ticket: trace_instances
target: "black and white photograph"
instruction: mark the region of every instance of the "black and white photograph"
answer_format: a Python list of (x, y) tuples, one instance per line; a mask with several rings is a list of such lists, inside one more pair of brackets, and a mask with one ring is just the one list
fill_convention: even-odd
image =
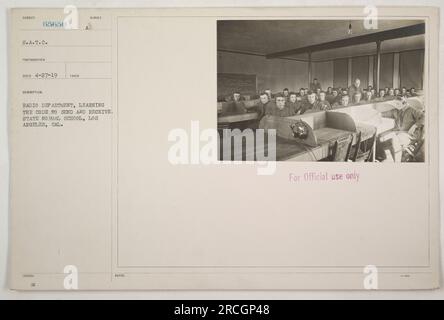
[(182, 6), (177, 3), (133, 7), (118, 0), (107, 6), (102, 2), (89, 6), (4, 5), (2, 58), (4, 66), (0, 123), (6, 135), (1, 135), (5, 163), (0, 180), (0, 246), (0, 299), (111, 299), (120, 298), (173, 299), (170, 304), (158, 304), (167, 319), (223, 317), (279, 319), (296, 312), (298, 308), (277, 306), (266, 301), (316, 298), (365, 299), (444, 298), (442, 279), (444, 260), (440, 203), (444, 193), (440, 174), (444, 155), (441, 147), (444, 116), (440, 113), (441, 63), (444, 56), (441, 7), (419, 4), (320, 3), (278, 2), (211, 4)]
[[(217, 123), (220, 139), (219, 160), (259, 160), (264, 153), (275, 153), (276, 161), (397, 162), (425, 162), (426, 153), (424, 69), (425, 53), (425, 22), (421, 20), (399, 20), (379, 19), (375, 21), (357, 20), (218, 20), (217, 26)], [(273, 135), (258, 138), (271, 130)]]

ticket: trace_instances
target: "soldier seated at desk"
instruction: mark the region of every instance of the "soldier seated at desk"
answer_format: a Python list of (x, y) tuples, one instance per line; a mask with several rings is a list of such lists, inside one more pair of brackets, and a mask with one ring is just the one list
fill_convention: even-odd
[(401, 96), (401, 90), (398, 88), (397, 87), (394, 91), (394, 95), (397, 97)]
[(417, 94), (415, 89), (413, 86), (410, 90), (410, 95), (411, 97), (415, 97), (419, 95)]
[(373, 97), (372, 92), (373, 91), (369, 90), (365, 92), (364, 102), (365, 101), (367, 103), (369, 103), (373, 101)]
[(321, 110), (331, 110), (331, 104), (326, 99), (326, 92), (322, 91), (319, 94), (319, 102), (321, 106)]
[(412, 149), (412, 141), (421, 141), (423, 138), (424, 112), (410, 106), (407, 101), (406, 97), (398, 97), (396, 100), (400, 102), (394, 109), (382, 113), (382, 116), (392, 118), (395, 120), (395, 128), (390, 132), (384, 135), (387, 138), (383, 142), (379, 144), (377, 153), (379, 158), (383, 160), (391, 160), (395, 162), (401, 162), (403, 151), (411, 152), (415, 152), (415, 158), (420, 161), (424, 161), (424, 155), (423, 144), (416, 150)]
[(327, 89), (326, 96), (332, 95), (333, 88), (332, 87), (328, 87)]
[(289, 101), (288, 99), (287, 103), (290, 108), (291, 109), (295, 110), (295, 114), (300, 114), (300, 113), (302, 109), (302, 102), (298, 101), (296, 92), (290, 92), (289, 97)]
[(268, 95), (266, 92), (262, 92), (261, 91), (259, 99), (260, 98), (258, 105), (256, 106), (256, 110), (258, 114), (258, 120), (260, 120), (265, 114), (266, 109), (271, 107), (274, 103), (270, 100)]
[(373, 100), (376, 102), (381, 102), (386, 100), (385, 97), (385, 89), (381, 89), (378, 97)]
[(289, 90), (288, 88), (284, 88), (283, 91), (283, 95), (286, 100), (287, 102), (289, 98)]
[(337, 102), (338, 102), (340, 98), (338, 93), (338, 89), (337, 88), (333, 88), (331, 94), (329, 95), (327, 95), (326, 100), (332, 105)]
[(304, 88), (300, 88), (298, 97), (298, 101), (305, 101), (306, 99), (305, 90)]
[(388, 93), (388, 94), (384, 96), (384, 99), (387, 100), (393, 100), (395, 99), (395, 95), (394, 90), (393, 88), (389, 88)]
[(296, 110), (291, 107), (287, 104), (283, 95), (281, 94), (277, 94), (275, 98), (275, 104), (269, 104), (265, 110), (265, 115), (271, 115), (275, 116), (284, 117), (292, 116), (296, 114)]
[(349, 106), (350, 99), (348, 95), (342, 95), (341, 98), (340, 102), (336, 102), (333, 106), (332, 108), (335, 109)]
[(411, 94), (407, 91), (406, 87), (402, 87), (401, 89), (400, 96), (409, 97), (410, 95)]
[(322, 111), (322, 105), (316, 98), (316, 93), (310, 90), (307, 95), (307, 101), (305, 101), (302, 105), (302, 109), (301, 114), (308, 112), (315, 112)]
[(226, 113), (246, 113), (247, 111), (244, 102), (241, 101), (241, 94), (238, 92), (234, 92), (233, 95), (233, 99), (230, 103), (229, 101), (226, 111)]

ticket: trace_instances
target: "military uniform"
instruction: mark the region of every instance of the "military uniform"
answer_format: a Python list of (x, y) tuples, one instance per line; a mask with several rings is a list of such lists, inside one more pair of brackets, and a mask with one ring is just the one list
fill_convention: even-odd
[(299, 101), (303, 102), (307, 101), (307, 95), (305, 95), (301, 96), (299, 93), (297, 97)]
[(285, 103), (287, 104), (285, 105), (287, 105), (296, 112), (294, 113), (297, 114), (302, 110), (302, 102), (298, 101), (294, 102), (294, 103), (290, 101)]
[(409, 106), (407, 106), (400, 110), (398, 109), (393, 109), (382, 114), (383, 116), (393, 118), (395, 119), (395, 129), (401, 131), (408, 131), (414, 124), (419, 125), (424, 125), (424, 113), (421, 111)]
[(322, 90), (321, 85), (319, 82), (318, 83), (314, 84), (316, 83), (311, 83), (310, 86), (310, 90), (314, 91), (315, 93), (317, 89), (318, 89)]
[(323, 101), (319, 101), (319, 102), (321, 106), (321, 110), (325, 111), (326, 110), (331, 110), (332, 108), (330, 103), (328, 102), (330, 101), (325, 100)]
[(271, 115), (275, 116), (284, 117), (292, 116), (296, 114), (296, 110), (291, 106), (287, 103), (285, 105), (283, 109), (279, 109), (276, 104), (272, 103), (273, 104), (269, 103), (266, 108), (265, 111), (265, 115)]
[(261, 101), (256, 107), (256, 110), (258, 114), (258, 119), (260, 120), (265, 114), (266, 109), (268, 108), (270, 104), (272, 104), (274, 103), (269, 101), (265, 104), (264, 105)]
[(233, 101), (229, 103), (227, 109), (226, 108), (226, 113), (246, 113), (247, 111), (244, 103), (241, 101), (235, 102), (237, 101)]
[(369, 102), (365, 100), (361, 99), (360, 98), (359, 102), (354, 101), (354, 100), (349, 102), (349, 105), (357, 106), (358, 105), (368, 104)]
[(350, 97), (354, 97), (354, 95), (356, 92), (360, 92), (362, 95), (362, 88), (360, 87), (356, 87), (354, 84), (352, 85), (348, 88), (348, 94)]
[[(380, 144), (378, 149), (382, 149), (382, 152), (378, 152), (384, 157), (386, 154), (385, 150), (389, 150), (393, 159), (393, 161), (398, 162), (402, 161), (402, 156), (403, 150), (409, 146), (412, 142), (412, 136), (408, 132), (414, 124), (420, 127), (424, 125), (424, 113), (421, 111), (409, 106), (407, 106), (402, 109), (395, 109), (382, 113), (383, 116), (390, 117), (395, 119), (395, 126), (394, 130), (388, 133), (391, 137), (390, 139), (385, 141)], [(414, 139), (421, 139), (421, 134), (418, 136), (413, 138)], [(415, 136), (416, 132), (412, 134)]]
[(331, 94), (327, 94), (329, 95), (326, 95), (326, 99), (330, 104), (331, 105), (336, 102), (337, 96), (336, 97)]
[(372, 101), (375, 102), (382, 102), (388, 100), (384, 97), (386, 96), (382, 97), (377, 97)]
[(342, 105), (342, 104), (341, 102), (337, 102), (333, 104), (332, 109), (334, 109), (346, 107), (350, 106), (350, 102), (347, 106)]
[(312, 104), (309, 103), (308, 100), (302, 104), (302, 108), (301, 113), (302, 114), (306, 112), (315, 112), (322, 111), (322, 104), (318, 101), (316, 101)]

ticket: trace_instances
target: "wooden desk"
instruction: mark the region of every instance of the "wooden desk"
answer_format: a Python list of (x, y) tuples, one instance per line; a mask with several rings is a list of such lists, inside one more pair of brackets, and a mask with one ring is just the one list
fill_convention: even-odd
[[(330, 154), (330, 149), (335, 141), (343, 137), (353, 134), (354, 138), (356, 137), (356, 133), (332, 128), (320, 128), (315, 131), (318, 137), (318, 145), (314, 147), (310, 147), (294, 141), (276, 137), (276, 161), (318, 161), (327, 158)], [(256, 152), (263, 154), (264, 150), (262, 149), (250, 148), (244, 145), (241, 150), (234, 150), (234, 146), (232, 142), (231, 150), (232, 160), (237, 158), (246, 159), (256, 159)], [(265, 139), (264, 148), (266, 150), (268, 150), (268, 144)], [(221, 149), (223, 144), (221, 142)], [(220, 148), (220, 155), (222, 152)]]
[[(332, 110), (290, 117), (288, 118), (301, 119), (308, 123), (312, 127), (317, 139), (317, 145), (312, 148), (296, 141), (284, 139), (277, 137), (276, 154), (276, 160), (281, 161), (316, 161), (324, 159), (328, 157), (333, 143), (343, 137), (352, 134), (353, 136), (353, 145), (356, 145), (357, 133), (361, 131), (361, 142), (370, 139), (375, 133), (379, 135), (394, 128), (394, 119), (386, 118), (381, 117), (379, 113), (381, 109), (395, 108), (392, 102), (379, 102), (369, 104), (353, 106)], [(344, 130), (327, 127), (326, 113), (347, 113), (354, 121), (356, 132), (348, 131), (349, 129)], [(218, 118), (218, 124), (249, 121), (257, 119), (257, 113), (244, 113), (246, 114), (225, 115)], [(244, 147), (235, 154), (245, 160), (247, 155), (255, 159), (256, 151), (263, 152), (263, 150), (257, 150), (253, 147), (246, 151)], [(234, 158), (234, 149), (232, 149), (232, 154)], [(373, 150), (373, 158), (375, 155), (375, 150)], [(268, 148), (267, 143), (263, 148)]]
[(247, 112), (249, 113), (235, 114), (230, 114), (219, 116), (218, 117), (218, 124), (221, 123), (234, 123), (248, 121), (254, 120), (258, 118), (258, 114), (255, 112)]
[(356, 134), (348, 131), (324, 127), (314, 131), (318, 140), (318, 146), (314, 147), (305, 146), (302, 144), (288, 140), (284, 141), (277, 141), (277, 145), (276, 160), (281, 161), (318, 161), (327, 158), (330, 154), (330, 149), (336, 140), (353, 134), (355, 138)]

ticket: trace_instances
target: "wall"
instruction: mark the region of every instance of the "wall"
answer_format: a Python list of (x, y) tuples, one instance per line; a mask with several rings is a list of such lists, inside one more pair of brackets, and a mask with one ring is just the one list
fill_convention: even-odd
[(261, 91), (268, 88), (275, 92), (280, 92), (285, 88), (292, 90), (299, 90), (299, 88), (308, 86), (308, 63), (300, 61), (279, 59), (265, 59), (265, 57), (259, 56), (218, 51), (218, 73), (228, 73), (255, 74), (257, 77), (257, 90)]
[(363, 88), (368, 87), (369, 71), (369, 58), (368, 56), (364, 56), (362, 57), (358, 57), (352, 58), (351, 76), (351, 80), (353, 83), (356, 78), (359, 78), (361, 82), (361, 85)]
[(334, 66), (333, 61), (326, 61), (324, 62), (316, 62), (312, 63), (313, 78), (317, 78), (320, 83), (323, 90), (325, 90), (329, 87), (333, 87), (333, 68)]
[(349, 66), (348, 59), (335, 59), (337, 60), (333, 60), (334, 67), (333, 68), (333, 76), (332, 74), (333, 79), (334, 87), (347, 87), (348, 85), (348, 68)]
[[(351, 66), (351, 81), (353, 82), (356, 77), (360, 78), (362, 87), (366, 87), (370, 84), (375, 86), (376, 66), (376, 56), (361, 56), (313, 63), (314, 76), (321, 82), (323, 90), (330, 86), (349, 86), (347, 77), (349, 73), (348, 67)], [(381, 66), (380, 87), (396, 87), (400, 88), (405, 85), (407, 88), (414, 87), (418, 89), (423, 89), (424, 54), (424, 50), (420, 49), (395, 53), (381, 54)], [(351, 59), (351, 64), (347, 62)]]
[(394, 62), (394, 54), (382, 54), (381, 56), (380, 77), (380, 89), (387, 87), (393, 87)]
[[(257, 74), (257, 90), (261, 91), (268, 88), (275, 92), (281, 92), (284, 87), (297, 91), (302, 87), (308, 87), (308, 62), (278, 59), (272, 59), (268, 60), (260, 56), (223, 52), (219, 51), (218, 56), (218, 73)], [(424, 50), (413, 50), (394, 54), (390, 53), (381, 55), (381, 70), (380, 87), (398, 87), (402, 86), (422, 88), (423, 83), (422, 79)], [(357, 76), (361, 79), (361, 84), (364, 88), (374, 80), (372, 72), (376, 66), (374, 62), (375, 56), (351, 57), (351, 64), (348, 63), (348, 58), (312, 63), (313, 78), (317, 78), (321, 84), (322, 89), (326, 90), (330, 86), (334, 87), (341, 86), (348, 86), (349, 65), (351, 65), (352, 82)]]
[(414, 87), (417, 88), (423, 88), (424, 57), (424, 50), (414, 51), (404, 52), (400, 54), (399, 61), (400, 87), (404, 86), (408, 88)]

